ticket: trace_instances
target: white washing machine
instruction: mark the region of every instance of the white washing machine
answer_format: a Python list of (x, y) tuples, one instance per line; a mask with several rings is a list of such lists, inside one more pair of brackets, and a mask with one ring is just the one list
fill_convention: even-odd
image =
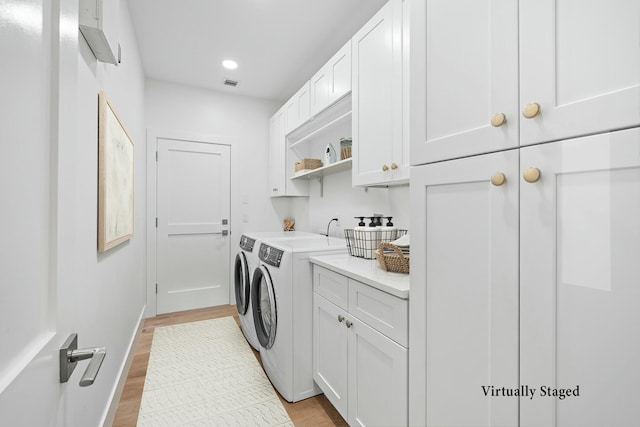
[(234, 266), (234, 283), (236, 303), (240, 320), (241, 328), (246, 339), (253, 348), (259, 351), (260, 347), (254, 324), (251, 302), (251, 280), (253, 272), (258, 265), (258, 250), (262, 239), (281, 240), (323, 237), (322, 235), (305, 232), (282, 232), (249, 232), (242, 235), (239, 244), (240, 249), (236, 255)]
[(312, 375), (312, 267), (308, 260), (310, 256), (347, 252), (344, 239), (324, 237), (318, 238), (279, 240), (265, 240), (261, 243), (258, 253), (260, 262), (253, 275), (251, 289), (252, 308), (257, 336), (261, 346), (260, 353), (265, 371), (275, 387), (288, 402), (295, 402), (320, 394), (321, 390), (314, 383)]

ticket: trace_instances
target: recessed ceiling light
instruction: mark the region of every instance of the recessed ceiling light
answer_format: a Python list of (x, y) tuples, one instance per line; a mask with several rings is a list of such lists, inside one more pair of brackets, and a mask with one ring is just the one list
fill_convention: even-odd
[(235, 61), (231, 60), (224, 60), (222, 63), (223, 67), (224, 67), (231, 70), (237, 69), (238, 65)]

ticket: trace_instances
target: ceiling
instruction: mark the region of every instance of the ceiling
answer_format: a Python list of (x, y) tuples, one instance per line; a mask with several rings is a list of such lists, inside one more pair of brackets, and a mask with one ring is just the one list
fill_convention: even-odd
[[(150, 78), (278, 101), (285, 101), (313, 75), (378, 10), (388, 0), (128, 0), (129, 7), (145, 74)], [(240, 66), (235, 70), (225, 70), (220, 63), (225, 59), (234, 59)], [(234, 89), (222, 84), (226, 78), (240, 82)]]

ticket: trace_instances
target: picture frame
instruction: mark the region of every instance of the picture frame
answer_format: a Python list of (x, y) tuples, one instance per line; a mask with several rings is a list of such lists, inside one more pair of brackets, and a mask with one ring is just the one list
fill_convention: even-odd
[(104, 252), (132, 238), (134, 231), (134, 212), (135, 150), (134, 142), (127, 131), (105, 92), (101, 91), (99, 95), (98, 140), (98, 252)]

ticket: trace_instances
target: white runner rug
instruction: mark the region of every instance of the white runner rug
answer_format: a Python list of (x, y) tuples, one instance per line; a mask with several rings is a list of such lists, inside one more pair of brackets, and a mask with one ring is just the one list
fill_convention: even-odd
[(212, 426), (293, 426), (292, 422), (232, 316), (216, 319), (156, 328), (154, 334), (137, 425), (141, 427)]

